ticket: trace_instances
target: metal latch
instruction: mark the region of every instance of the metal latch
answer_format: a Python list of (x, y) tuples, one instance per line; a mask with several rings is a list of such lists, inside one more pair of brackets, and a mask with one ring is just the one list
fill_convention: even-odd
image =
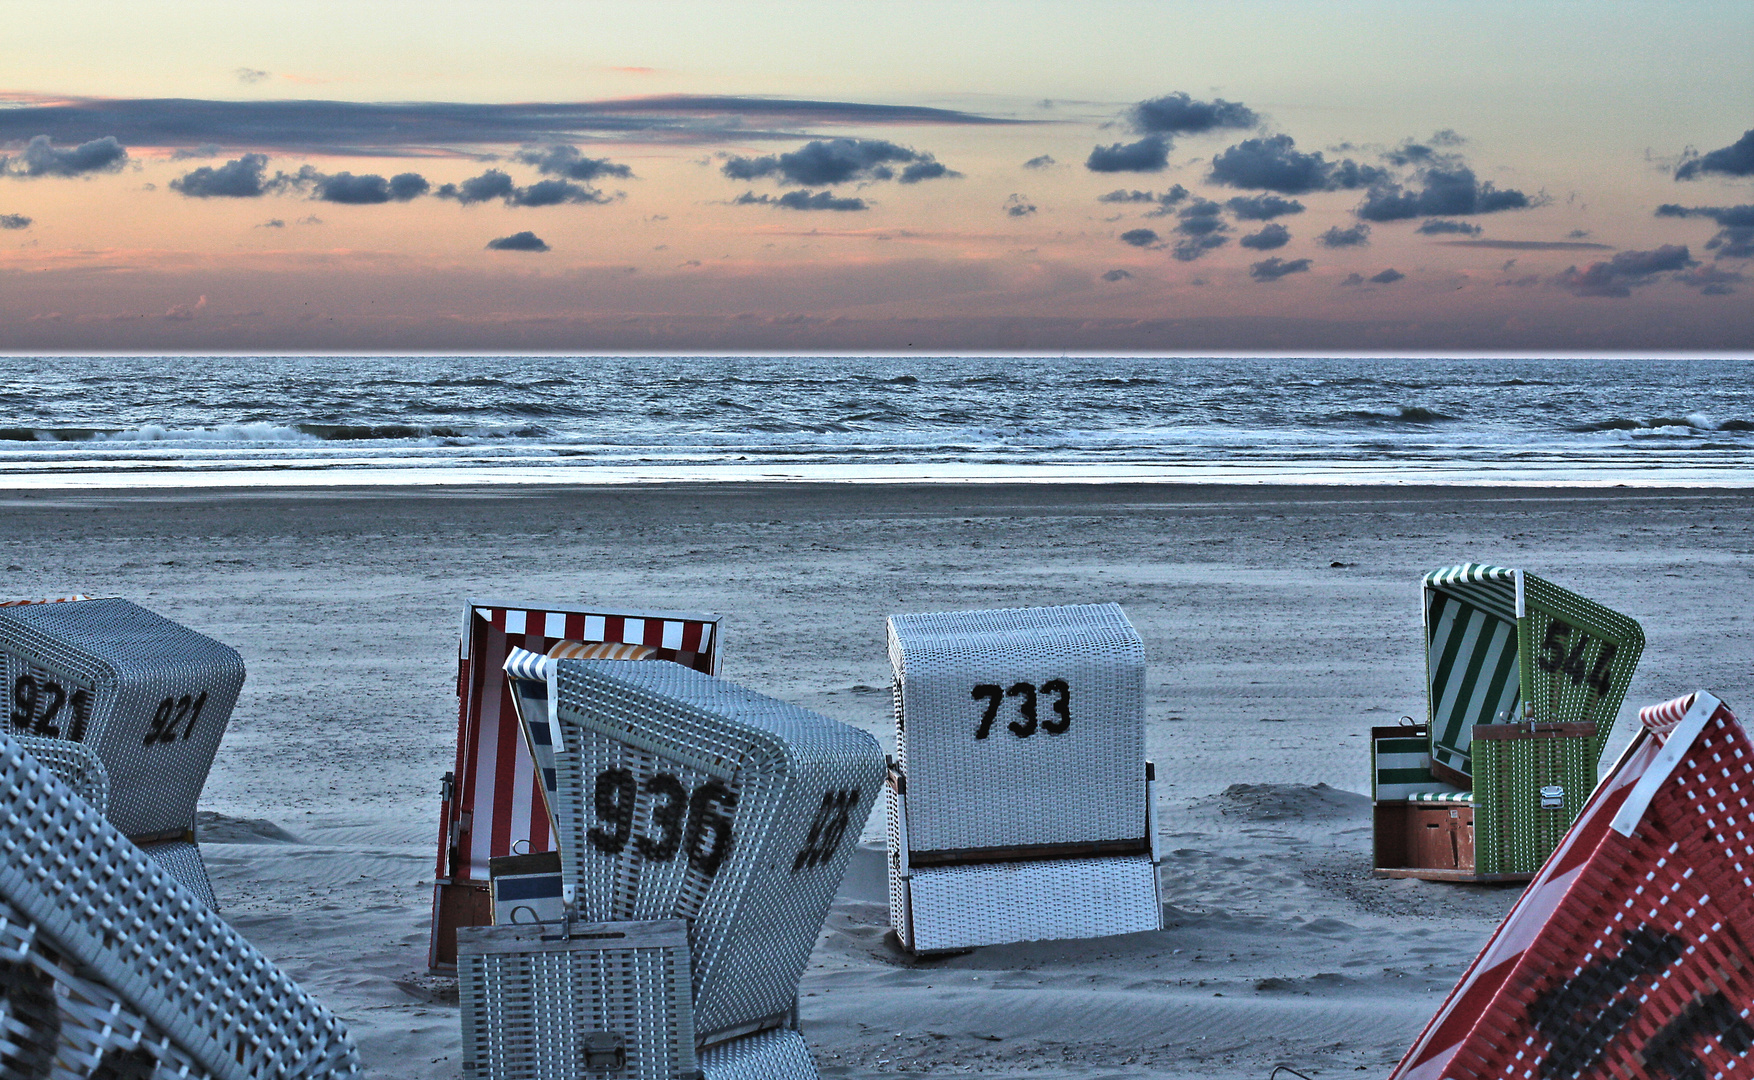
[(584, 1034), (582, 1041), (585, 1070), (596, 1073), (617, 1072), (625, 1069), (627, 1064), (626, 1041), (624, 1036), (618, 1033), (605, 1031), (592, 1031)]
[(1563, 786), (1557, 785), (1540, 787), (1540, 809), (1557, 809), (1562, 807), (1565, 793)]

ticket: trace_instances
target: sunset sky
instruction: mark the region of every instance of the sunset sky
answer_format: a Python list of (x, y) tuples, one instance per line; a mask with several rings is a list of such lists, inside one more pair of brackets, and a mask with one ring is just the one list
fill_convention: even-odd
[(0, 351), (491, 351), (1754, 351), (1754, 5), (1747, 3), (882, 3), (355, 3), (0, 3)]

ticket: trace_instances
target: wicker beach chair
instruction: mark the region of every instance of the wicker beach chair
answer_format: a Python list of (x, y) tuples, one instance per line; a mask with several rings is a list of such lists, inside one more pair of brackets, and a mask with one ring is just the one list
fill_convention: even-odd
[(57, 739), (89, 748), (103, 764), (109, 783), (107, 816), (119, 829), (198, 895), (209, 909), (217, 906), (195, 841), (196, 807), (243, 682), (245, 666), (235, 650), (120, 598), (71, 600), (0, 606), (0, 663), (9, 699), (8, 716), (13, 734)]
[(441, 816), (428, 961), (434, 969), (454, 965), (456, 928), (492, 923), (491, 858), (554, 851), (554, 829), (544, 792), (544, 779), (519, 724), (514, 681), (506, 677), (504, 663), (514, 648), (542, 655), (563, 644), (628, 646), (653, 658), (712, 674), (719, 669), (723, 619), (716, 615), (467, 600), (459, 642), (457, 757), (442, 786)]
[(897, 759), (889, 778), (889, 866), (892, 925), (903, 946), (918, 953), (1026, 940), (1094, 937), (1161, 928), (1151, 770), (1143, 755), (1144, 658), (1142, 641), (1118, 605), (1104, 605), (890, 616), (888, 624), (895, 697)]
[(1464, 564), (1432, 571), (1423, 580), (1428, 713), (1424, 726), (1373, 729), (1372, 746), (1378, 873), (1452, 880), (1514, 880), (1532, 876), (1577, 815), (1596, 783), (1597, 765), (1644, 645), (1643, 631), (1635, 621), (1524, 571), (1477, 564)]
[(9, 1080), (108, 1078), (254, 1080), (358, 1076), (358, 1056), (342, 1025), (291, 981), (82, 796), (102, 789), (98, 774), (78, 752), (61, 750), (52, 768), (37, 760), (19, 740), (0, 732), (0, 817), (6, 818), (6, 853), (0, 868), (0, 1072)]

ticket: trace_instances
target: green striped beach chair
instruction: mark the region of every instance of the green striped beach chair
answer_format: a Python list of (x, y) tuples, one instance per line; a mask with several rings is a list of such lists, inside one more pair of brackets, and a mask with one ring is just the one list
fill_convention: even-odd
[[(1438, 868), (1402, 867), (1408, 876), (1502, 879), (1532, 876), (1572, 822), (1595, 784), (1597, 764), (1644, 645), (1639, 623), (1522, 570), (1466, 563), (1427, 573), (1423, 585), (1428, 701), (1427, 723), (1417, 736), (1410, 728), (1373, 730), (1373, 794), (1379, 806), (1443, 804), (1467, 825), (1468, 837), (1455, 843), (1456, 852), (1472, 848), (1472, 864)], [(1412, 810), (1378, 812), (1378, 829), (1433, 828)], [(1397, 854), (1415, 861), (1419, 844), (1397, 846), (1378, 837), (1378, 869)]]

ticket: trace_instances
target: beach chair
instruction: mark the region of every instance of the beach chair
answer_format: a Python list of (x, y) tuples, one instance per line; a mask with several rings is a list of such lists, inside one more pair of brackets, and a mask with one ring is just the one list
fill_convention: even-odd
[(1379, 874), (1445, 880), (1525, 880), (1536, 871), (1576, 816), (1596, 784), (1597, 766), (1644, 645), (1643, 631), (1635, 621), (1524, 571), (1477, 564), (1465, 564), (1432, 571), (1422, 581), (1428, 712), (1425, 725), (1372, 729), (1375, 865)]
[(197, 804), (244, 680), (244, 664), (235, 650), (123, 599), (69, 599), (64, 601), (0, 606), (0, 666), (4, 674), (10, 730), (15, 734), (57, 739), (89, 748), (103, 764), (109, 783), (108, 819), (212, 908), (217, 907), (196, 842)]
[(5, 821), (6, 858), (0, 862), (0, 1074), (10, 1080), (210, 1077), (219, 1080), (360, 1076), (358, 1055), (341, 1024), (281, 972), (82, 796), (102, 791), (101, 763), (67, 742), (31, 743), (53, 759), (53, 768), (36, 759), (20, 740), (0, 732), (0, 815)]
[(457, 752), (454, 769), (444, 777), (428, 962), (436, 970), (454, 966), (456, 928), (492, 924), (491, 858), (531, 854), (554, 850), (553, 825), (542, 790), (544, 781), (518, 722), (512, 682), (505, 677), (504, 662), (515, 647), (541, 654), (566, 643), (626, 645), (651, 652), (653, 658), (707, 673), (718, 672), (722, 645), (722, 618), (716, 615), (512, 603), (470, 599), (465, 602), (459, 648)]
[(888, 777), (891, 922), (902, 945), (918, 954), (1029, 940), (1094, 937), (1161, 929), (1152, 772), (1144, 757), (1144, 654), (1142, 641), (1117, 604), (891, 616), (887, 624), (893, 671), (897, 754)]
[(686, 919), (692, 967), (692, 1023), (703, 1074), (712, 1079), (751, 1076), (806, 1080), (816, 1072), (795, 1030), (798, 984), (883, 779), (883, 754), (875, 739), (859, 730), (678, 664), (547, 658), (544, 667), (556, 727), (557, 816), (563, 873), (578, 920), (616, 924), (629, 920)]

